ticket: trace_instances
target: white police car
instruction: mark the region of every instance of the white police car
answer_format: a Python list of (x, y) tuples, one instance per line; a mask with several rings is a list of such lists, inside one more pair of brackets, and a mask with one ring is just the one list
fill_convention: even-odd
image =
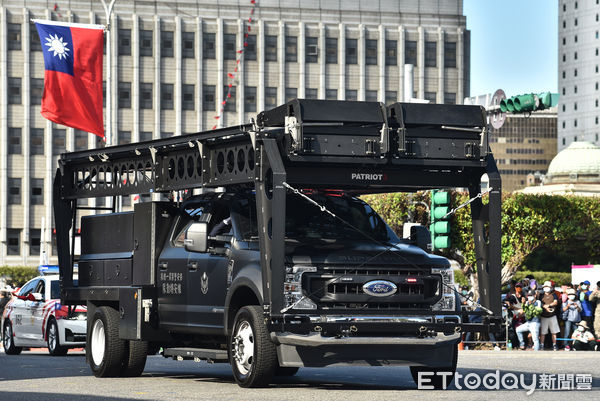
[(6, 306), (1, 321), (3, 346), (6, 354), (11, 355), (18, 355), (23, 348), (40, 347), (47, 347), (51, 355), (58, 356), (65, 355), (69, 348), (81, 347), (85, 345), (86, 335), (86, 308), (77, 306), (69, 315), (68, 307), (60, 304), (59, 278), (57, 267), (40, 266), (39, 270), (43, 275), (29, 281), (16, 292)]

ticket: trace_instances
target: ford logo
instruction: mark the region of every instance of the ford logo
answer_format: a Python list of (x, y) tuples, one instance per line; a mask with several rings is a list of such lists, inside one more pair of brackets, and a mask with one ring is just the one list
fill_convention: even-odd
[(394, 294), (397, 290), (397, 286), (393, 283), (389, 281), (381, 280), (373, 280), (375, 281), (370, 281), (364, 284), (362, 288), (365, 293), (369, 295), (377, 297), (381, 297), (388, 296)]

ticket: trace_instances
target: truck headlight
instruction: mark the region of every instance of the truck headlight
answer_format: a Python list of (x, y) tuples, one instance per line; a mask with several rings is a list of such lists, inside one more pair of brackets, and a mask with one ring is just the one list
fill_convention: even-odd
[(440, 290), (442, 294), (441, 299), (435, 304), (432, 307), (433, 310), (454, 311), (456, 307), (455, 302), (455, 295), (452, 289), (454, 288), (454, 273), (452, 268), (440, 268), (436, 267), (431, 270), (432, 274), (437, 274), (441, 275), (442, 279), (442, 286)]
[(302, 275), (306, 272), (316, 272), (316, 266), (308, 266), (296, 265), (291, 267), (286, 267), (286, 277), (284, 283), (284, 294), (285, 306), (289, 307), (293, 305), (292, 309), (306, 309), (313, 310), (317, 308), (316, 304), (307, 297), (304, 297), (302, 287)]

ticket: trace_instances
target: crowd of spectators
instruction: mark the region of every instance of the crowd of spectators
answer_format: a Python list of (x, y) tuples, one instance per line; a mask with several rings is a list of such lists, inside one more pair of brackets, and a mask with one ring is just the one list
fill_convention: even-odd
[[(546, 348), (556, 350), (562, 349), (566, 351), (577, 350), (600, 350), (600, 281), (596, 283), (595, 289), (591, 290), (591, 283), (586, 280), (578, 285), (568, 284), (557, 286), (553, 281), (547, 281), (541, 285), (532, 277), (528, 277), (519, 282), (513, 280), (508, 286), (508, 292), (502, 295), (508, 329), (507, 345), (524, 350), (531, 349), (535, 351)], [(462, 286), (461, 293), (463, 308), (474, 311), (476, 304), (468, 287)], [(500, 350), (495, 336), (491, 335), (490, 340), (496, 350)], [(468, 348), (472, 338), (468, 333), (464, 340)]]

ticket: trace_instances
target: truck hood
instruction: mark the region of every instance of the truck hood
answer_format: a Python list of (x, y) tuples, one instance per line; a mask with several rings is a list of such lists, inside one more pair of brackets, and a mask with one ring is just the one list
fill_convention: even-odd
[(422, 265), (442, 267), (449, 267), (449, 261), (445, 258), (427, 253), (416, 246), (403, 243), (395, 243), (391, 249), (382, 245), (364, 242), (331, 243), (295, 244), (286, 242), (286, 262), (293, 264), (309, 264), (356, 265), (370, 265)]

